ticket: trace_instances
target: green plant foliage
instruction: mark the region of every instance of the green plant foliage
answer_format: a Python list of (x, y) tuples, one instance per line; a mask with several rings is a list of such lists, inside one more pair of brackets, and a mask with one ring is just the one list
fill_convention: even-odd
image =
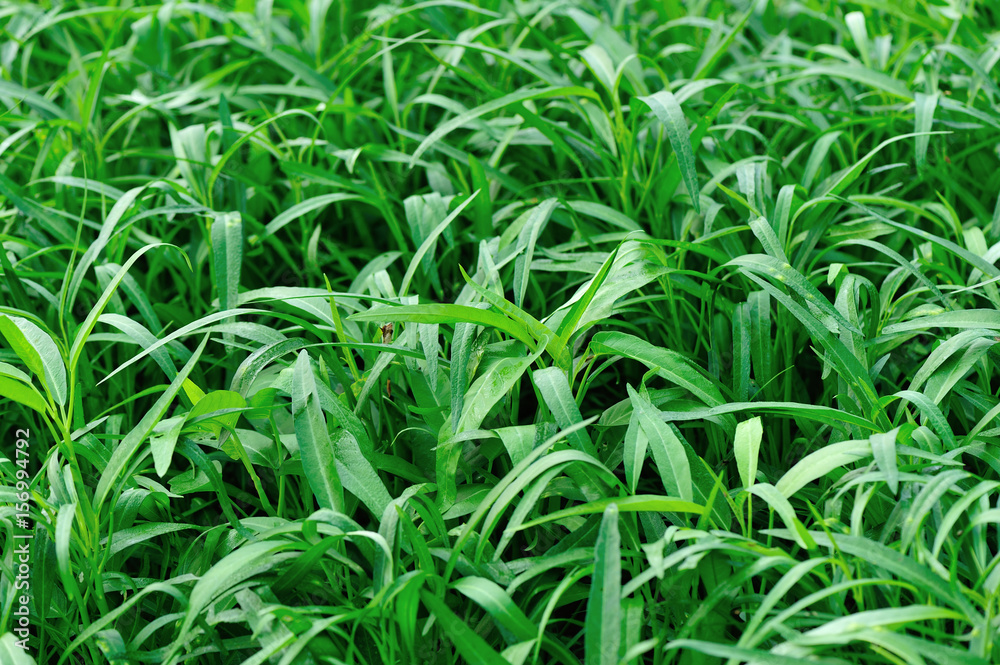
[[(1000, 662), (1000, 384), (997, 380), (1000, 336), (1000, 13), (994, 3), (971, 0), (424, 0), (38, 1), (0, 2), (0, 663), (273, 665), (710, 665), (819, 663), (975, 665)], [(25, 510), (30, 515), (30, 590), (18, 578)], [(22, 605), (32, 630), (26, 651), (17, 640)]]

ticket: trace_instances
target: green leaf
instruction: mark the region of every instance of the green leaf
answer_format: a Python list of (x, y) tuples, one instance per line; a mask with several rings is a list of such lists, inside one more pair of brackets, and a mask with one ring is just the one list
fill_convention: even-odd
[(925, 519), (941, 505), (941, 501), (945, 495), (954, 489), (961, 491), (959, 484), (971, 475), (960, 469), (951, 469), (939, 472), (923, 485), (907, 512), (900, 535), (900, 547), (903, 552), (907, 551), (917, 538)]
[(626, 241), (618, 245), (598, 271), (587, 283), (581, 286), (577, 293), (545, 319), (546, 326), (555, 326), (559, 339), (558, 346), (568, 347), (573, 336), (579, 336), (590, 327), (612, 316), (618, 309), (623, 307), (622, 297), (669, 273), (668, 269), (646, 260), (648, 249), (634, 241)]
[(624, 468), (628, 487), (630, 492), (635, 493), (637, 488), (648, 449), (648, 439), (640, 421), (640, 410), (633, 408), (629, 421), (624, 440)]
[(872, 454), (871, 441), (843, 441), (838, 443), (830, 444), (810, 454), (803, 458), (785, 473), (775, 486), (779, 493), (788, 499), (807, 484), (842, 466), (860, 461)]
[(211, 225), (212, 250), (214, 262), (214, 271), (220, 305), (220, 310), (227, 310), (236, 306), (238, 289), (240, 282), (243, 257), (243, 223), (239, 213), (229, 212), (218, 216)]
[(914, 105), (915, 113), (914, 132), (918, 134), (915, 138), (915, 160), (918, 171), (923, 172), (926, 168), (926, 158), (930, 137), (928, 133), (932, 129), (934, 113), (940, 96), (936, 94), (928, 95), (919, 91), (915, 96)]
[(619, 211), (596, 201), (582, 200), (566, 201), (563, 204), (574, 211), (603, 221), (626, 231), (640, 231), (641, 227), (631, 218)]
[[(550, 367), (534, 371), (531, 378), (541, 394), (546, 405), (553, 414), (559, 427), (565, 429), (582, 421), (583, 417), (576, 402), (566, 377), (562, 370), (556, 367)], [(596, 450), (589, 436), (585, 430), (581, 429), (575, 431), (567, 437), (572, 446), (586, 453), (596, 457)]]
[(320, 405), (314, 376), (308, 352), (301, 350), (295, 364), (292, 388), (292, 408), (296, 437), (301, 455), (303, 472), (321, 508), (325, 508), (343, 512), (344, 508), (343, 488), (338, 474), (334, 449)]
[(451, 588), (461, 593), (484, 609), (494, 620), (504, 635), (506, 641), (511, 645), (537, 637), (537, 627), (514, 602), (502, 587), (492, 581), (478, 577), (465, 577), (455, 581)]
[(747, 298), (750, 329), (751, 355), (754, 375), (761, 392), (761, 396), (771, 396), (773, 392), (773, 387), (770, 383), (774, 373), (773, 360), (774, 355), (769, 294), (764, 291), (753, 291)]
[(52, 397), (56, 404), (65, 405), (68, 397), (66, 371), (62, 356), (56, 344), (48, 334), (29, 320), (19, 317), (0, 314), (0, 331), (12, 349), (25, 364), (40, 380), (47, 393)]
[(472, 342), (477, 328), (475, 324), (461, 322), (455, 325), (455, 332), (452, 339), (451, 358), (451, 420), (453, 433), (457, 433), (459, 423), (463, 412), (465, 400), (465, 394), (468, 389), (470, 380), (469, 373), (469, 365), (472, 353)]
[(342, 193), (333, 193), (312, 197), (289, 207), (273, 218), (265, 227), (261, 234), (250, 236), (247, 244), (254, 246), (260, 245), (265, 239), (279, 231), (291, 222), (309, 213), (323, 208), (337, 202), (354, 201), (363, 198), (357, 195)]
[(519, 531), (540, 525), (576, 516), (602, 513), (611, 505), (617, 506), (618, 511), (627, 513), (638, 512), (673, 513), (704, 514), (705, 507), (689, 501), (655, 495), (635, 495), (621, 498), (606, 498), (578, 505), (540, 517), (534, 520), (519, 525), (516, 530)]
[(750, 392), (751, 348), (751, 341), (749, 319), (749, 303), (742, 303), (733, 308), (732, 319), (733, 360), (732, 365), (733, 396), (736, 401), (744, 402), (749, 400)]
[[(150, 331), (139, 322), (131, 318), (117, 314), (105, 313), (99, 317), (98, 322), (113, 326), (125, 334), (146, 351), (149, 355), (165, 373), (169, 381), (176, 377), (177, 371), (168, 351)], [(182, 359), (186, 361), (189, 356), (183, 354)]]
[[(728, 51), (732, 44), (741, 33), (747, 22), (758, 8), (758, 4), (754, 3), (749, 6), (740, 19), (728, 32), (722, 40), (716, 40), (711, 44), (712, 48), (704, 48), (691, 81), (697, 81), (710, 75), (717, 63)], [(719, 17), (720, 29), (725, 29), (726, 23), (723, 17)]]
[(811, 550), (816, 548), (816, 543), (798, 519), (794, 509), (785, 496), (770, 483), (758, 483), (749, 488), (748, 491), (766, 501), (772, 510), (777, 512), (786, 526), (791, 532), (795, 540), (800, 547)]
[(741, 480), (745, 489), (749, 489), (755, 482), (759, 453), (763, 431), (762, 423), (759, 416), (746, 421), (741, 422), (737, 425), (734, 442), (734, 451)]
[(230, 389), (246, 397), (257, 378), (266, 367), (285, 354), (297, 351), (307, 345), (307, 341), (297, 338), (272, 343), (258, 349), (246, 357), (233, 374)]
[[(618, 332), (600, 332), (595, 335), (590, 346), (592, 352), (596, 354), (617, 354), (636, 360), (644, 364), (663, 378), (688, 390), (710, 407), (723, 405), (726, 401), (717, 387), (700, 373), (687, 359), (672, 350), (656, 346), (635, 336)], [(730, 416), (724, 416), (721, 420), (728, 431), (735, 431), (736, 420)]]
[(6, 632), (0, 638), (0, 661), (9, 665), (36, 665), (36, 662), (27, 649), (21, 646), (17, 637), (12, 632)]
[(371, 462), (362, 451), (358, 441), (349, 431), (344, 430), (337, 433), (334, 443), (336, 454), (336, 462), (337, 474), (345, 489), (358, 497), (376, 518), (381, 517), (392, 498)]
[(550, 198), (525, 213), (527, 218), (520, 232), (516, 249), (517, 256), (514, 268), (514, 305), (519, 308), (524, 308), (524, 298), (529, 281), (536, 244), (539, 236), (547, 224), (558, 203), (556, 199)]
[(186, 416), (176, 416), (171, 418), (160, 421), (154, 431), (161, 430), (150, 437), (151, 450), (154, 462), (154, 469), (159, 477), (163, 478), (169, 469), (173, 453), (185, 424)]
[[(224, 431), (234, 428), (241, 414), (236, 410), (246, 408), (246, 400), (238, 393), (227, 390), (216, 390), (207, 394), (196, 403), (187, 416), (185, 429), (189, 431), (199, 431), (206, 432), (217, 438), (221, 437)], [(221, 411), (226, 412), (207, 419), (204, 416)]]
[(584, 661), (586, 665), (618, 665), (621, 635), (621, 542), (619, 532), (617, 505), (612, 503), (605, 508), (594, 549), (594, 568), (586, 612), (584, 635)]
[(533, 348), (535, 344), (527, 329), (515, 321), (494, 312), (464, 305), (444, 304), (426, 304), (391, 307), (381, 307), (351, 315), (348, 319), (354, 321), (362, 321), (386, 323), (391, 322), (440, 323), (472, 323), (494, 328), (503, 332)]
[(692, 501), (694, 497), (690, 464), (684, 446), (648, 400), (633, 389), (630, 384), (626, 387), (634, 409), (639, 412), (639, 423), (647, 439), (665, 488), (670, 495), (677, 496), (686, 501)]
[(898, 427), (889, 432), (871, 435), (869, 439), (874, 460), (885, 474), (889, 489), (894, 495), (898, 492), (899, 478), (899, 472), (897, 461), (896, 443), (900, 428)]
[[(447, 572), (454, 569), (457, 554), (468, 540), (482, 519), (485, 523), (480, 530), (481, 538), (476, 550), (476, 558), (479, 559), (489, 542), (487, 538), (510, 507), (510, 503), (517, 495), (550, 470), (557, 467), (569, 471), (574, 464), (581, 469), (599, 470), (606, 477), (614, 478), (597, 460), (579, 451), (571, 449), (551, 451), (550, 447), (567, 433), (563, 431), (536, 446), (528, 455), (515, 465), (479, 504), (474, 513), (468, 520), (458, 539), (449, 562)], [(574, 427), (582, 427), (590, 424), (595, 419), (588, 419)]]
[(913, 97), (905, 82), (891, 77), (881, 72), (875, 71), (859, 64), (839, 63), (835, 65), (815, 65), (804, 70), (800, 73), (800, 77), (821, 77), (840, 78), (854, 81), (888, 94), (896, 96), (906, 100), (912, 100)]
[(23, 383), (12, 379), (6, 376), (0, 376), (0, 396), (18, 403), (25, 405), (39, 413), (45, 415), (47, 411), (48, 406), (44, 398), (33, 385)]
[(805, 307), (796, 302), (788, 295), (757, 275), (746, 271), (746, 277), (755, 282), (792, 313), (799, 322), (808, 330), (810, 335), (821, 344), (841, 377), (850, 387), (866, 413), (871, 413), (882, 425), (887, 425), (887, 418), (878, 405), (878, 396), (867, 369), (858, 357), (851, 353), (840, 339), (832, 334), (826, 326)]
[[(110, 535), (111, 545), (109, 554), (113, 556), (125, 549), (163, 535), (189, 529), (199, 530), (198, 526), (193, 524), (148, 522), (137, 526), (119, 530)], [(107, 538), (101, 544), (107, 547)]]
[(966, 309), (959, 311), (935, 311), (925, 316), (921, 316), (885, 326), (880, 333), (885, 336), (908, 332), (927, 330), (938, 328), (953, 328), (957, 329), (984, 328), (992, 330), (1000, 330), (1000, 311), (989, 309)]
[(677, 161), (696, 213), (700, 213), (700, 192), (694, 155), (691, 145), (687, 123), (680, 105), (673, 93), (667, 90), (663, 90), (652, 95), (638, 98), (650, 108), (666, 129), (669, 141), (677, 157)]
[(576, 86), (553, 86), (540, 89), (522, 89), (490, 101), (455, 117), (440, 125), (420, 143), (410, 158), (409, 167), (413, 168), (422, 155), (454, 130), (467, 124), (471, 121), (510, 105), (522, 103), (531, 100), (559, 97), (581, 96), (593, 99), (599, 99), (598, 94), (589, 89)]
[(676, 421), (710, 419), (718, 419), (720, 416), (748, 411), (766, 413), (775, 413), (789, 417), (815, 421), (846, 430), (845, 423), (871, 431), (878, 431), (877, 427), (868, 420), (845, 411), (826, 406), (793, 402), (746, 402), (744, 403), (733, 403), (711, 408), (692, 408), (681, 411), (662, 411), (663, 417), (669, 421)]
[(45, 97), (12, 81), (5, 80), (0, 82), (0, 93), (10, 99), (22, 100), (37, 110), (46, 120), (59, 119), (69, 119), (67, 112)]

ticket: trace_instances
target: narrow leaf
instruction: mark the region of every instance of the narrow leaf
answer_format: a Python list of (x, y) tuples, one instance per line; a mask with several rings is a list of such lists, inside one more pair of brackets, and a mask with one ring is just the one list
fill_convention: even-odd
[(700, 190), (698, 184), (694, 154), (690, 142), (690, 138), (687, 123), (679, 103), (673, 93), (667, 90), (663, 90), (652, 95), (638, 98), (650, 108), (666, 129), (668, 137), (675, 154), (687, 189), (691, 197), (695, 211), (700, 214)]
[(604, 511), (594, 550), (594, 569), (587, 606), (585, 622), (584, 649), (585, 665), (617, 665), (621, 636), (621, 544), (619, 532), (617, 505), (611, 503)]
[(314, 376), (308, 353), (303, 349), (299, 354), (295, 365), (292, 386), (292, 408), (296, 437), (301, 455), (303, 472), (321, 508), (331, 509), (340, 512), (344, 511), (344, 500), (343, 489), (337, 471), (334, 449), (320, 405)]

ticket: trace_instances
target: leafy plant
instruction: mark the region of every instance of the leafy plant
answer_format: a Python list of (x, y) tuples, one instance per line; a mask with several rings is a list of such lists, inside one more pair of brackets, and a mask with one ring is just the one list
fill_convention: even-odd
[[(418, 3), (236, 1), (228, 3), (6, 3), (0, 55), (0, 271), (1, 494), (0, 661), (18, 663), (554, 663), (591, 665), (721, 663), (989, 663), (997, 659), (1000, 400), (995, 379), (1000, 326), (1000, 182), (997, 11), (986, 2), (724, 0), (555, 3), (439, 0)], [(17, 535), (24, 535), (18, 480), (30, 486), (30, 649), (17, 646)]]

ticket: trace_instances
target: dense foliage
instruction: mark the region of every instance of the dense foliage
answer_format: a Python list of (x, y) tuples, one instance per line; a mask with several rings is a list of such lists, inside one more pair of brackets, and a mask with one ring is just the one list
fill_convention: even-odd
[[(996, 663), (1000, 612), (1000, 404), (995, 345), (1000, 341), (1000, 12), (977, 0), (429, 0), (415, 4), (330, 0), (0, 2), (0, 375), (1, 507), (0, 663), (637, 664)], [(19, 477), (31, 487), (30, 649), (16, 646), (18, 618)]]

